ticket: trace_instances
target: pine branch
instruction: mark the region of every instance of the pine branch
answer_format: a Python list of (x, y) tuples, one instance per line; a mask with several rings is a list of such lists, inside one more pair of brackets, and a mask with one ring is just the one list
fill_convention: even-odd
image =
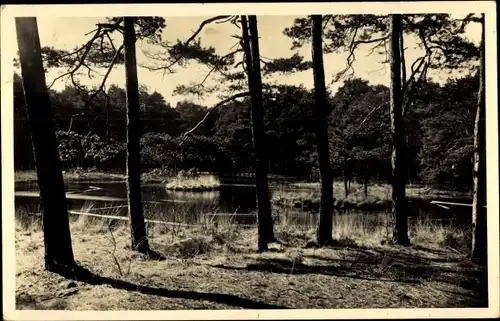
[(279, 58), (268, 61), (264, 61), (261, 57), (260, 61), (265, 65), (262, 71), (264, 76), (267, 76), (274, 73), (279, 73), (286, 74), (308, 70), (308, 69), (312, 68), (312, 61), (304, 61), (304, 56), (299, 56), (296, 52), (295, 54), (288, 58)]
[(423, 64), (423, 67), (417, 80), (414, 80), (414, 75), (412, 74), (411, 78), (408, 80), (412, 79), (412, 81), (411, 90), (406, 89), (404, 90), (407, 90), (407, 97), (406, 101), (403, 105), (403, 110), (402, 112), (403, 116), (407, 114), (408, 111), (413, 104), (412, 98), (414, 94), (418, 89), (419, 86), (422, 82), (422, 80), (425, 76), (430, 65), (431, 65), (430, 58), (431, 57), (429, 57), (427, 62)]
[(228, 18), (230, 18), (233, 16), (224, 15), (220, 15), (222, 16), (216, 16), (208, 19), (202, 22), (198, 28), (193, 34), (185, 43), (186, 44), (188, 44), (195, 39), (197, 35), (201, 32), (205, 25), (209, 24), (212, 22), (219, 20), (224, 20)]
[[(142, 51), (149, 59), (159, 61), (167, 62), (167, 65), (155, 66), (141, 65), (141, 67), (145, 68), (151, 71), (158, 71), (162, 70), (165, 72), (173, 73), (172, 67), (179, 63), (184, 57), (182, 54), (178, 54), (173, 61), (169, 61), (171, 57), (163, 58), (159, 55), (151, 54), (148, 52)], [(198, 28), (185, 42), (181, 42), (179, 49), (187, 49), (191, 43), (194, 40), (207, 24), (218, 21), (221, 23), (229, 21), (234, 16), (221, 15), (223, 16), (216, 16), (203, 21)], [(163, 43), (159, 45), (166, 50), (164, 54), (168, 54), (168, 50), (172, 50), (174, 48), (167, 43)]]
[(332, 15), (323, 15), (323, 28), (322, 26), (323, 32), (324, 32), (328, 25), (330, 21), (334, 16)]
[(217, 21), (214, 23), (219, 24), (229, 22), (233, 20), (234, 18), (234, 16), (229, 16), (229, 18), (221, 20), (222, 21)]
[(216, 108), (236, 99), (239, 98), (250, 96), (250, 92), (243, 92), (231, 96), (225, 99), (218, 103), (208, 110), (208, 111), (203, 118), (203, 119), (198, 122), (192, 129), (188, 131), (183, 134), (183, 139), (179, 145), (179, 146), (183, 146), (182, 145), (188, 137), (190, 135), (200, 126), (201, 126), (208, 117)]
[(114, 51), (116, 51), (116, 48), (113, 42), (113, 41), (110, 36), (109, 33), (105, 33), (105, 35), (108, 39)]
[(367, 115), (355, 130), (354, 130), (348, 135), (347, 140), (350, 140), (356, 132), (358, 132), (366, 122), (367, 121), (368, 121), (373, 113), (378, 110), (385, 105), (384, 104), (384, 103), (381, 104), (373, 108)]
[(106, 82), (116, 62), (119, 55), (125, 46), (121, 45), (116, 52), (110, 64), (102, 81), (98, 90), (93, 93), (86, 102), (84, 109), (85, 112), (87, 105), (101, 92), (105, 92), (103, 90)]
[(78, 71), (78, 70), (84, 63), (84, 61), (90, 51), (92, 45), (94, 41), (98, 39), (101, 33), (101, 28), (99, 27), (98, 26), (97, 30), (92, 38), (84, 45), (79, 49), (72, 53), (73, 54), (74, 54), (80, 51), (84, 50), (84, 52), (77, 64), (74, 68), (67, 72), (56, 77), (51, 83), (48, 87), (49, 90), (52, 86), (53, 86), (56, 81), (66, 76), (71, 75)]
[[(88, 56), (94, 44), (97, 40), (100, 40), (100, 45), (101, 53), (105, 53), (103, 42), (105, 36), (109, 39), (113, 49), (115, 48), (110, 36), (109, 37), (109, 33), (119, 29), (122, 18), (113, 23), (96, 23), (97, 27), (94, 31), (94, 34), (91, 39), (87, 41), (84, 45), (77, 49), (72, 52), (61, 55), (56, 58), (60, 61), (65, 58), (75, 55), (81, 52), (83, 52), (75, 67), (67, 72), (60, 75), (55, 78), (48, 87), (48, 89), (52, 88), (56, 81), (66, 76), (70, 76), (73, 83), (75, 84), (74, 78), (74, 74), (82, 67), (87, 68), (89, 77), (92, 78), (90, 75), (90, 71), (94, 71), (85, 63), (85, 60)], [(93, 32), (90, 32), (85, 35), (91, 34)]]
[(341, 78), (345, 76), (348, 71), (351, 70), (351, 75), (354, 75), (354, 70), (353, 65), (356, 60), (355, 51), (360, 45), (365, 44), (378, 43), (368, 51), (368, 55), (372, 54), (375, 50), (383, 45), (385, 45), (386, 41), (389, 37), (388, 35), (372, 39), (363, 40), (359, 39), (356, 40), (357, 35), (359, 30), (362, 26), (356, 26), (352, 32), (352, 36), (348, 51), (350, 52), (346, 60), (346, 67), (342, 70), (334, 75), (333, 80), (332, 78), (332, 83), (338, 82)]
[(79, 113), (72, 115), (70, 119), (70, 123), (68, 128), (67, 133), (70, 133), (71, 131), (74, 119), (76, 117), (84, 116), (85, 114), (86, 113), (83, 112)]

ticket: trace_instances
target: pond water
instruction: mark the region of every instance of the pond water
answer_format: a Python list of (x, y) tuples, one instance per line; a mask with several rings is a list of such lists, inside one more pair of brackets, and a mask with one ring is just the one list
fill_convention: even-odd
[[(165, 184), (142, 184), (142, 196), (145, 218), (150, 219), (191, 224), (198, 222), (202, 219), (220, 220), (229, 219), (238, 224), (256, 224), (256, 212), (257, 204), (254, 186), (249, 182), (230, 183), (223, 184), (218, 191), (202, 192), (191, 192), (169, 191), (165, 188)], [(127, 216), (126, 184), (122, 182), (66, 182), (67, 201), (69, 210), (89, 213)], [(427, 202), (415, 201), (410, 216), (413, 217), (423, 215), (462, 221), (467, 224), (471, 212), (470, 208), (454, 208), (450, 210), (441, 210), (436, 206)], [(29, 213), (39, 213), (38, 187), (36, 183), (16, 183), (16, 208)], [(300, 209), (290, 208), (282, 211), (278, 208), (279, 212), (287, 214), (287, 219), (290, 223), (316, 225), (318, 215)], [(380, 214), (382, 210), (362, 211), (354, 209), (348, 213)], [(270, 187), (271, 194), (278, 190), (274, 187)], [(470, 203), (467, 199), (462, 201)], [(388, 211), (384, 210), (384, 214)]]

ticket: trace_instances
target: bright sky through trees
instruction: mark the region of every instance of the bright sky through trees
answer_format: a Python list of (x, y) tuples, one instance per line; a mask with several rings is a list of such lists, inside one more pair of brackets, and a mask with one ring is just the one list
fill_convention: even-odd
[[(57, 18), (39, 17), (39, 29), (42, 46), (52, 46), (58, 49), (70, 50), (85, 43), (91, 35), (84, 35), (96, 28), (95, 24), (105, 18), (77, 18), (73, 17)], [(208, 71), (207, 67), (193, 63), (185, 68), (178, 68), (175, 74), (164, 74), (160, 71), (153, 72), (143, 68), (139, 68), (139, 83), (162, 94), (166, 101), (174, 105), (177, 101), (190, 100), (198, 101), (197, 97), (189, 96), (172, 95), (173, 89), (178, 85), (192, 82), (201, 82)], [(283, 34), (284, 28), (292, 25), (295, 16), (258, 16), (261, 56), (268, 58), (290, 57), (295, 51), (290, 50), (291, 40)], [(369, 44), (361, 47), (356, 55), (355, 76), (368, 80), (373, 84), (382, 84), (389, 85), (388, 64), (383, 65), (379, 63), (385, 59), (385, 55), (373, 54), (368, 56)], [(219, 24), (213, 23), (206, 26), (200, 35), (202, 45), (214, 47), (218, 53), (228, 53), (237, 40), (230, 36), (239, 32), (231, 23)], [(166, 17), (167, 25), (163, 33), (163, 39), (174, 42), (178, 39), (186, 40), (198, 27), (202, 21), (209, 17)], [(335, 92), (341, 83), (331, 84), (332, 75), (344, 68), (346, 63), (347, 53), (326, 54), (324, 58), (327, 85), (329, 90)], [(312, 70), (286, 75), (276, 75), (266, 81), (284, 84), (303, 85), (307, 88), (312, 88), (313, 84)], [(118, 66), (112, 72), (108, 80), (109, 84), (113, 83), (123, 87), (125, 79), (124, 66)], [(411, 62), (421, 55), (422, 51), (414, 48), (416, 44), (414, 40), (409, 38), (404, 40), (407, 48), (407, 61)], [(467, 30), (467, 37), (478, 44), (480, 36), (480, 28), (471, 23)], [(152, 45), (137, 43), (138, 64), (147, 62), (142, 50), (155, 50)], [(97, 85), (102, 78), (97, 75), (93, 80), (85, 76), (80, 79), (83, 85)], [(306, 44), (298, 52), (309, 60), (311, 53), (310, 44)], [(65, 70), (52, 69), (48, 73), (47, 79), (48, 83)], [(444, 80), (451, 75), (444, 73), (435, 73), (429, 73), (433, 79), (439, 81)], [(211, 105), (218, 101), (218, 97), (214, 95), (203, 100), (204, 104)], [(59, 90), (65, 87), (66, 78), (57, 82), (53, 88)], [(99, 70), (103, 76), (105, 70)], [(115, 43), (121, 43), (116, 38)], [(455, 74), (451, 76), (460, 76)]]

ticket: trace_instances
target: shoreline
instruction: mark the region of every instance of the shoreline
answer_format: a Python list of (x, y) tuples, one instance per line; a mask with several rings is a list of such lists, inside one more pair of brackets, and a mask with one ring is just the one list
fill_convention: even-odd
[[(334, 205), (336, 210), (385, 210), (390, 209), (392, 203), (390, 197), (390, 185), (376, 183), (368, 185), (368, 198), (364, 193), (364, 187), (357, 183), (352, 183), (350, 193), (346, 198), (343, 182), (334, 182)], [(280, 208), (299, 209), (314, 213), (319, 210), (320, 200), (320, 188), (319, 183), (288, 183), (271, 181), (269, 186), (272, 190), (271, 202)], [(255, 185), (247, 183), (243, 184), (241, 180), (237, 183), (229, 183), (224, 178), (220, 179), (212, 177), (200, 177), (199, 179), (183, 178), (169, 176), (171, 183), (166, 183), (167, 177), (158, 176), (154, 178), (146, 173), (142, 175), (142, 184), (159, 185), (165, 185), (165, 189), (169, 192), (191, 192), (195, 193), (216, 192), (225, 187), (244, 187), (251, 188)], [(441, 190), (425, 185), (407, 185), (406, 192), (409, 203), (415, 202), (426, 208), (430, 206), (433, 210), (440, 211), (439, 205), (425, 204), (434, 201), (449, 201), (457, 203), (472, 203), (472, 194), (455, 191)], [(63, 172), (64, 183), (126, 183), (126, 178), (124, 174), (98, 172)], [(36, 184), (36, 175), (34, 171), (15, 173), (15, 185)], [(23, 193), (22, 188), (16, 188), (16, 193)]]
[[(126, 173), (94, 171), (63, 171), (63, 179), (67, 182), (71, 181), (78, 182), (126, 182)], [(269, 183), (274, 186), (277, 186), (292, 190), (320, 190), (320, 182), (310, 182), (291, 177), (268, 175)], [(407, 184), (407, 190), (437, 191), (441, 193), (448, 194), (467, 195), (472, 197), (472, 192), (466, 192), (454, 190), (450, 188), (438, 187), (434, 187), (430, 185), (417, 183), (418, 184)], [(14, 179), (15, 183), (35, 183), (37, 180), (36, 171), (30, 170), (28, 171), (14, 171)], [(162, 183), (174, 177), (173, 175), (154, 175), (157, 177), (150, 177), (150, 172), (141, 174), (141, 181), (144, 183)], [(223, 177), (220, 185), (238, 185), (230, 183), (231, 181), (240, 182), (244, 181), (249, 183), (254, 180), (248, 175), (237, 175), (233, 177)], [(373, 182), (367, 186), (379, 186), (381, 187), (389, 185), (387, 183)], [(352, 182), (351, 186), (361, 186), (362, 184)], [(201, 173), (204, 174), (217, 176), (216, 174), (208, 173)], [(334, 185), (340, 184), (340, 181), (334, 181)], [(244, 184), (252, 187), (255, 184)]]

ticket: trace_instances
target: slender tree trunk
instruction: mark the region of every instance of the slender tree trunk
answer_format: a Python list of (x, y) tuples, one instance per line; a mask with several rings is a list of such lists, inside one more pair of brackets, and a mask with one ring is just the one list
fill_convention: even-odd
[(52, 108), (45, 80), (45, 72), (43, 67), (39, 37), (36, 18), (16, 18), (16, 28), (24, 93), (27, 107), (39, 188), (40, 192), (40, 202), (42, 211), (45, 254), (45, 269), (56, 272), (65, 270), (76, 266), (73, 255), (68, 213), (63, 178), (61, 170), (61, 163), (58, 151), (58, 145), (55, 134), (55, 128), (51, 112)]
[(478, 102), (474, 132), (474, 160), (473, 181), (474, 187), (472, 221), (473, 234), (472, 241), (472, 258), (484, 264), (487, 260), (487, 223), (486, 225), (487, 214), (485, 206), (486, 194), (486, 148), (485, 144), (486, 140), (485, 121), (485, 45), (484, 41), (485, 33), (485, 25), (484, 14), (482, 14), (482, 31), (480, 59), (479, 74), (479, 82)]
[(257, 22), (256, 16), (248, 16), (248, 29), (246, 16), (242, 16), (242, 25), (245, 55), (252, 106), (251, 111), (253, 142), (255, 161), (255, 172), (256, 190), (258, 206), (258, 233), (259, 235), (258, 248), (261, 252), (267, 250), (267, 244), (275, 241), (268, 184), (268, 166), (269, 162), (266, 148), (266, 144), (264, 132), (264, 111), (262, 99), (262, 87)]
[(107, 102), (106, 117), (106, 140), (109, 145), (110, 139), (110, 105), (109, 101)]
[(146, 232), (142, 203), (140, 173), (140, 116), (139, 95), (135, 44), (136, 40), (133, 17), (124, 17), (124, 37), (126, 84), (127, 116), (127, 188), (128, 208), (131, 226), (132, 245), (132, 249), (142, 253), (149, 253), (149, 245)]
[(390, 103), (391, 126), (392, 142), (392, 155), (391, 159), (392, 167), (392, 212), (395, 219), (395, 225), (393, 233), (393, 242), (400, 245), (409, 245), (410, 243), (408, 236), (407, 207), (407, 202), (405, 192), (405, 180), (407, 168), (404, 157), (405, 139), (405, 133), (404, 124), (402, 116), (402, 106), (401, 65), (400, 48), (401, 16), (397, 14), (391, 16), (391, 33), (390, 52), (391, 74)]
[(315, 97), (316, 140), (317, 142), (318, 160), (320, 172), (321, 190), (320, 220), (317, 232), (317, 243), (321, 246), (332, 243), (333, 217), (333, 177), (329, 154), (327, 113), (326, 90), (323, 60), (322, 39), (322, 15), (312, 15), (312, 53)]
[(349, 194), (348, 181), (348, 168), (347, 161), (344, 161), (343, 178), (344, 182), (345, 198), (347, 198)]
[(368, 183), (369, 179), (367, 174), (364, 179), (364, 192), (365, 198), (368, 198)]

